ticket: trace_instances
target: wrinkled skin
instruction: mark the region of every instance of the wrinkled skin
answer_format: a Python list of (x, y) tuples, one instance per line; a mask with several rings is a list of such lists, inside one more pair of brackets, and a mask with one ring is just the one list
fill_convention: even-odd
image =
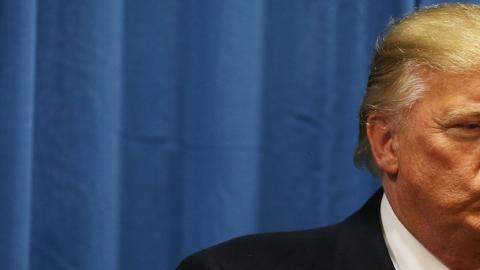
[[(381, 147), (386, 151), (374, 154), (376, 159), (380, 158), (380, 167), (384, 172), (382, 180), (386, 194), (396, 214), (408, 230), (428, 249), (452, 269), (480, 269), (480, 74), (456, 75), (434, 72), (428, 72), (427, 77), (428, 90), (420, 101), (416, 102), (406, 116), (403, 123), (387, 118), (382, 120), (386, 127)], [(388, 162), (381, 162), (382, 154), (387, 155)]]

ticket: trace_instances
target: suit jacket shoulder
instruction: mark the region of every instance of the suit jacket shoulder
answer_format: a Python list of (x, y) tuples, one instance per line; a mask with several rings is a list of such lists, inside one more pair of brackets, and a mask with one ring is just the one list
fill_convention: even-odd
[(319, 256), (326, 257), (333, 257), (338, 227), (334, 226), (315, 230), (279, 233), (261, 234), (242, 237), (228, 241), (195, 254), (189, 257), (179, 266), (178, 270), (195, 269), (221, 270), (270, 269), (317, 269), (316, 265), (320, 263)]
[(380, 222), (379, 209), (382, 192), (379, 191), (356, 213), (341, 223), (324, 228), (302, 231), (251, 235), (234, 239), (212, 247), (194, 254), (185, 259), (176, 270), (258, 270), (263, 269), (267, 270), (278, 269), (320, 270), (341, 269), (385, 269), (394, 270), (383, 239)]

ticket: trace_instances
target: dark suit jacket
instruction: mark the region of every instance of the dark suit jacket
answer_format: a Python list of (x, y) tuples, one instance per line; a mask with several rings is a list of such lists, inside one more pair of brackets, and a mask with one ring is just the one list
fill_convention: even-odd
[(338, 270), (342, 269), (395, 270), (389, 255), (382, 234), (382, 230), (380, 218), (380, 203), (383, 192), (380, 190), (357, 212), (341, 223), (323, 228), (304, 231), (253, 235), (234, 239), (194, 254), (188, 257), (178, 266), (177, 270), (288, 270)]

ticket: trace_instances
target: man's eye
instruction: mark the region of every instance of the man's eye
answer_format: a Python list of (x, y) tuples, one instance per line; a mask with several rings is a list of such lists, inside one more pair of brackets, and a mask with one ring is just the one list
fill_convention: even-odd
[(456, 124), (449, 127), (451, 128), (447, 128), (447, 134), (448, 134), (454, 138), (465, 140), (475, 140), (480, 139), (480, 122), (478, 123), (472, 123)]
[(475, 130), (480, 129), (480, 124), (478, 123), (470, 123), (466, 124), (461, 124), (457, 125), (457, 128), (459, 128), (467, 130)]

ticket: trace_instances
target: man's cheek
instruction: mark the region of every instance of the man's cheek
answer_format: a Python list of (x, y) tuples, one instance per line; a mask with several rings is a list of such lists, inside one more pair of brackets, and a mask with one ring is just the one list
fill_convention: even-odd
[(437, 141), (429, 139), (419, 141), (419, 148), (415, 149), (417, 153), (421, 154), (423, 160), (419, 162), (421, 162), (422, 166), (429, 170), (435, 170), (436, 172), (443, 171), (447, 171), (456, 168), (460, 163), (464, 163), (464, 161), (470, 159), (465, 157), (465, 153), (468, 152), (468, 147), (466, 147), (449, 142)]

